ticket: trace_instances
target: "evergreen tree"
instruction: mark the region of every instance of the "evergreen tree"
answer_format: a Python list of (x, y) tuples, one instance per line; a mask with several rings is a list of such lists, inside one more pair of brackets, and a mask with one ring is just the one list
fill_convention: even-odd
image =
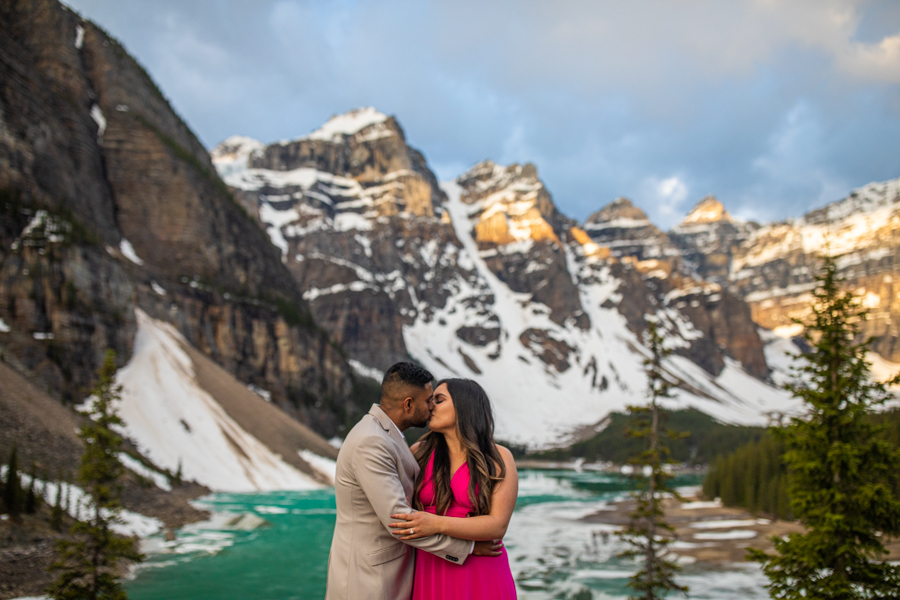
[(65, 498), (63, 506), (64, 510), (67, 514), (72, 514), (71, 507), (71, 494), (70, 475), (67, 475), (64, 482), (65, 488)]
[[(856, 342), (865, 311), (849, 292), (842, 292), (834, 258), (826, 257), (818, 277), (812, 308), (812, 321), (803, 334), (811, 348), (798, 372), (804, 374), (808, 383), (793, 383), (787, 389), (804, 402), (805, 416), (792, 418), (786, 427), (779, 430), (785, 446), (784, 460), (788, 468), (788, 492), (791, 510), (808, 531), (789, 535), (787, 539), (773, 537), (774, 555), (751, 549), (750, 557), (762, 563), (772, 598), (840, 600), (897, 598), (900, 593), (900, 566), (888, 565), (882, 536), (900, 535), (900, 501), (893, 492), (900, 467), (900, 454), (878, 435), (869, 413), (890, 398), (885, 384), (873, 383), (865, 357), (870, 341)], [(900, 375), (889, 383), (900, 383)]]
[(760, 512), (786, 519), (793, 518), (789, 510), (784, 482), (787, 475), (782, 461), (783, 444), (775, 435), (769, 433), (760, 440), (741, 447), (730, 454), (718, 457), (711, 465), (703, 484), (703, 494), (708, 498), (720, 498), (725, 506), (738, 506), (753, 512)]
[(51, 516), (50, 525), (53, 530), (58, 532), (62, 532), (62, 527), (64, 511), (62, 501), (63, 503), (63, 485), (62, 476), (60, 476), (57, 485), (55, 501), (51, 511)]
[(18, 456), (17, 447), (13, 445), (7, 466), (6, 476), (3, 491), (3, 501), (6, 511), (12, 519), (17, 520), (19, 519), (23, 509), (23, 495), (18, 464)]
[(623, 558), (635, 558), (642, 562), (642, 567), (630, 579), (628, 584), (635, 594), (631, 598), (638, 600), (653, 600), (664, 597), (670, 592), (686, 593), (689, 589), (675, 582), (675, 575), (680, 569), (677, 564), (664, 558), (675, 531), (665, 520), (662, 502), (665, 497), (677, 497), (677, 493), (669, 486), (671, 478), (664, 467), (672, 462), (663, 438), (675, 439), (683, 436), (674, 432), (660, 432), (660, 415), (659, 399), (671, 397), (671, 384), (665, 377), (661, 362), (671, 353), (663, 345), (664, 341), (655, 323), (649, 322), (645, 338), (651, 354), (643, 363), (648, 379), (648, 396), (651, 402), (646, 406), (629, 406), (629, 412), (632, 417), (632, 427), (628, 430), (629, 436), (645, 440), (645, 450), (629, 461), (638, 477), (645, 475), (632, 495), (637, 506), (630, 516), (630, 522), (618, 535), (630, 548), (618, 555)]
[(170, 480), (170, 484), (174, 486), (178, 486), (179, 487), (183, 485), (182, 460), (179, 458), (177, 470), (173, 477)]
[(117, 536), (110, 527), (119, 521), (122, 466), (117, 457), (121, 449), (122, 439), (112, 428), (123, 424), (114, 407), (114, 402), (120, 397), (121, 387), (113, 383), (116, 370), (114, 351), (108, 350), (103, 364), (98, 371), (98, 382), (93, 391), (89, 415), (91, 419), (78, 433), (85, 446), (76, 478), (88, 496), (87, 511), (89, 515), (86, 520), (76, 520), (71, 531), (71, 539), (61, 541), (58, 548), (59, 558), (50, 568), (59, 575), (48, 591), (49, 596), (57, 600), (121, 600), (128, 597), (116, 579), (117, 568), (122, 561), (140, 561), (142, 557), (134, 539)]
[(37, 494), (35, 489), (37, 476), (36, 475), (36, 466), (33, 462), (30, 473), (30, 482), (28, 490), (25, 496), (24, 507), (24, 512), (27, 514), (35, 514), (39, 506), (39, 497)]

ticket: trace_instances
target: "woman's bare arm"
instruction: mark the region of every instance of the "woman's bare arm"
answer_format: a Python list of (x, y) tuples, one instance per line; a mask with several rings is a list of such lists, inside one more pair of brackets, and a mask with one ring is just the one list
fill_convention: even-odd
[[(515, 462), (509, 450), (501, 446), (497, 446), (506, 468), (506, 477), (495, 487), (492, 497), (491, 512), (487, 515), (465, 518), (458, 518), (434, 515), (426, 512), (419, 511), (406, 515), (391, 515), (397, 522), (390, 524), (399, 540), (408, 540), (440, 533), (462, 539), (480, 541), (502, 538), (505, 534), (516, 503), (518, 488), (518, 480)], [(415, 533), (409, 534), (411, 528)]]

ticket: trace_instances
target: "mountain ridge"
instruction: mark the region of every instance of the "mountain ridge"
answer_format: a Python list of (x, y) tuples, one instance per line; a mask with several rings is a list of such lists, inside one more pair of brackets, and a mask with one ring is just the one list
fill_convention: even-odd
[[(310, 157), (303, 162), (264, 165), (259, 158), (279, 149), (242, 140), (257, 158), (240, 165), (233, 139), (211, 151), (224, 181), (259, 206), (259, 215), (273, 242), (285, 249), (282, 259), (297, 277), (316, 317), (362, 366), (383, 369), (395, 359), (412, 356), (437, 373), (476, 377), (485, 382), (495, 400), (505, 439), (540, 445), (558, 444), (578, 428), (599, 422), (608, 411), (641, 394), (641, 336), (648, 318), (660, 318), (676, 350), (687, 362), (672, 365), (673, 378), (680, 382), (686, 403), (696, 402), (725, 420), (765, 419), (759, 408), (751, 409), (730, 377), (768, 377), (764, 348), (745, 304), (719, 285), (696, 280), (676, 269), (677, 251), (670, 243), (661, 259), (621, 256), (559, 211), (532, 164), (501, 166), (489, 160), (478, 163), (454, 181), (442, 183), (442, 202), (433, 204), (433, 213), (412, 210), (403, 202), (404, 182), (383, 192), (382, 203), (393, 203), (389, 210), (377, 209), (359, 168), (335, 173), (333, 161)], [(340, 154), (369, 156), (382, 138), (368, 140), (362, 131), (327, 143), (343, 145)], [(551, 409), (552, 397), (563, 391), (578, 398), (581, 414), (561, 415)], [(785, 399), (762, 381), (751, 393), (754, 402), (767, 406)], [(397, 164), (408, 150), (399, 144), (379, 149), (382, 164)], [(517, 392), (523, 399), (525, 412), (544, 416), (526, 419), (508, 403)], [(390, 171), (381, 170), (372, 187), (396, 180)], [(337, 150), (319, 147), (330, 157)], [(724, 376), (729, 383), (713, 383)]]

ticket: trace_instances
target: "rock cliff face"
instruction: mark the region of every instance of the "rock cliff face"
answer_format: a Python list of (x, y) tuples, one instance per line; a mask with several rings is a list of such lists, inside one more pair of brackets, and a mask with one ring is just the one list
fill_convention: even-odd
[(746, 223), (732, 219), (720, 201), (711, 195), (699, 202), (683, 221), (668, 233), (672, 242), (680, 251), (687, 269), (702, 278), (725, 285), (729, 279), (731, 262), (736, 248), (746, 241), (759, 226), (754, 223)]
[(550, 309), (550, 319), (560, 325), (571, 319), (580, 329), (587, 329), (591, 322), (582, 309), (576, 287), (567, 268), (563, 242), (570, 237), (570, 230), (576, 224), (561, 215), (553, 203), (550, 195), (538, 177), (536, 167), (530, 164), (505, 167), (487, 161), (477, 165), (457, 180), (461, 190), (460, 200), (467, 206), (468, 217), (475, 228), (471, 233), (488, 268), (514, 292), (529, 295), (531, 302), (542, 304)]
[(135, 306), (176, 326), (188, 341), (241, 379), (269, 390), (284, 408), (325, 433), (338, 433), (353, 405), (353, 373), (323, 331), (318, 329), (295, 281), (263, 231), (223, 186), (204, 148), (177, 115), (141, 67), (106, 33), (54, 1), (0, 1), (0, 192), (0, 311), (4, 356), (68, 400), (80, 400), (107, 346), (116, 350), (122, 363), (129, 357), (135, 334)]
[(300, 286), (318, 322), (359, 362), (382, 370), (408, 356), (401, 328), (445, 305), (452, 292), (443, 283), (457, 279), (470, 282), (473, 274), (459, 258), (460, 246), (442, 206), (447, 199), (420, 153), (407, 145), (397, 120), (369, 108), (335, 117), (317, 131), (297, 140), (264, 146), (252, 140), (231, 138), (211, 153), (223, 177), (243, 197), (254, 201), (259, 218)]
[(598, 245), (608, 247), (614, 257), (633, 257), (639, 260), (655, 259), (660, 260), (669, 260), (678, 255), (666, 234), (650, 222), (646, 214), (640, 209), (634, 206), (628, 198), (619, 198), (588, 217), (583, 228)]
[(498, 165), (490, 161), (480, 162), (456, 180), (438, 186), (419, 153), (409, 147), (396, 120), (368, 108), (335, 117), (318, 130), (297, 140), (266, 145), (246, 138), (229, 138), (211, 152), (218, 171), (252, 214), (256, 214), (300, 286), (316, 318), (347, 351), (361, 372), (382, 368), (410, 355), (441, 376), (475, 377), (486, 387), (497, 409), (499, 433), (505, 439), (537, 445), (562, 442), (576, 429), (599, 422), (609, 412), (641, 400), (644, 390), (642, 335), (650, 318), (660, 321), (679, 359), (671, 364), (672, 379), (681, 382), (682, 400), (729, 420), (760, 419), (765, 407), (782, 406), (784, 397), (761, 381), (768, 373), (762, 346), (746, 305), (718, 285), (692, 278), (675, 269), (678, 252), (653, 225), (645, 224), (663, 246), (652, 257), (641, 261), (614, 245), (615, 239), (596, 238), (602, 215), (583, 229), (559, 212), (533, 165)]

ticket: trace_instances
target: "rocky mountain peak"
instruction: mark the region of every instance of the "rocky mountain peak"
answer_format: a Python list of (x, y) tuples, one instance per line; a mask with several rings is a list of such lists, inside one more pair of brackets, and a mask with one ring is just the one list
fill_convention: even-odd
[(673, 254), (674, 250), (672, 249), (667, 235), (650, 222), (646, 214), (628, 199), (620, 197), (588, 217), (583, 228), (598, 246), (609, 248), (612, 255), (618, 258), (633, 256), (639, 260), (663, 258)]
[(502, 166), (488, 160), (477, 164), (456, 180), (462, 189), (461, 200), (473, 208), (469, 215), (475, 226), (475, 238), (478, 243), (484, 245), (505, 245), (517, 242), (538, 242), (549, 240), (558, 244), (560, 231), (567, 228), (549, 193), (538, 176), (536, 167), (531, 163)]
[(711, 194), (702, 199), (691, 211), (679, 225), (684, 226), (723, 222), (732, 222), (733, 220), (720, 201)]
[(440, 216), (446, 197), (421, 153), (407, 144), (403, 131), (396, 119), (370, 108), (363, 108), (330, 118), (324, 125), (305, 137), (265, 145), (249, 138), (231, 137), (213, 150), (212, 157), (220, 176), (236, 190), (235, 195), (249, 213), (258, 217), (267, 227), (275, 245), (287, 253), (288, 243), (280, 232), (287, 224), (302, 230), (336, 226), (342, 229), (370, 229), (375, 218), (405, 214), (428, 217)]
[(598, 224), (608, 224), (619, 220), (623, 226), (627, 220), (630, 226), (645, 225), (652, 225), (647, 216), (641, 209), (635, 206), (630, 199), (623, 197), (619, 197), (598, 211), (589, 216), (586, 222), (587, 225)]
[(506, 166), (499, 165), (491, 160), (485, 160), (475, 165), (456, 180), (466, 191), (476, 190), (480, 193), (491, 193), (507, 189), (513, 189), (521, 193), (528, 193), (544, 187), (538, 176), (536, 165), (529, 163), (522, 165), (516, 163)]

